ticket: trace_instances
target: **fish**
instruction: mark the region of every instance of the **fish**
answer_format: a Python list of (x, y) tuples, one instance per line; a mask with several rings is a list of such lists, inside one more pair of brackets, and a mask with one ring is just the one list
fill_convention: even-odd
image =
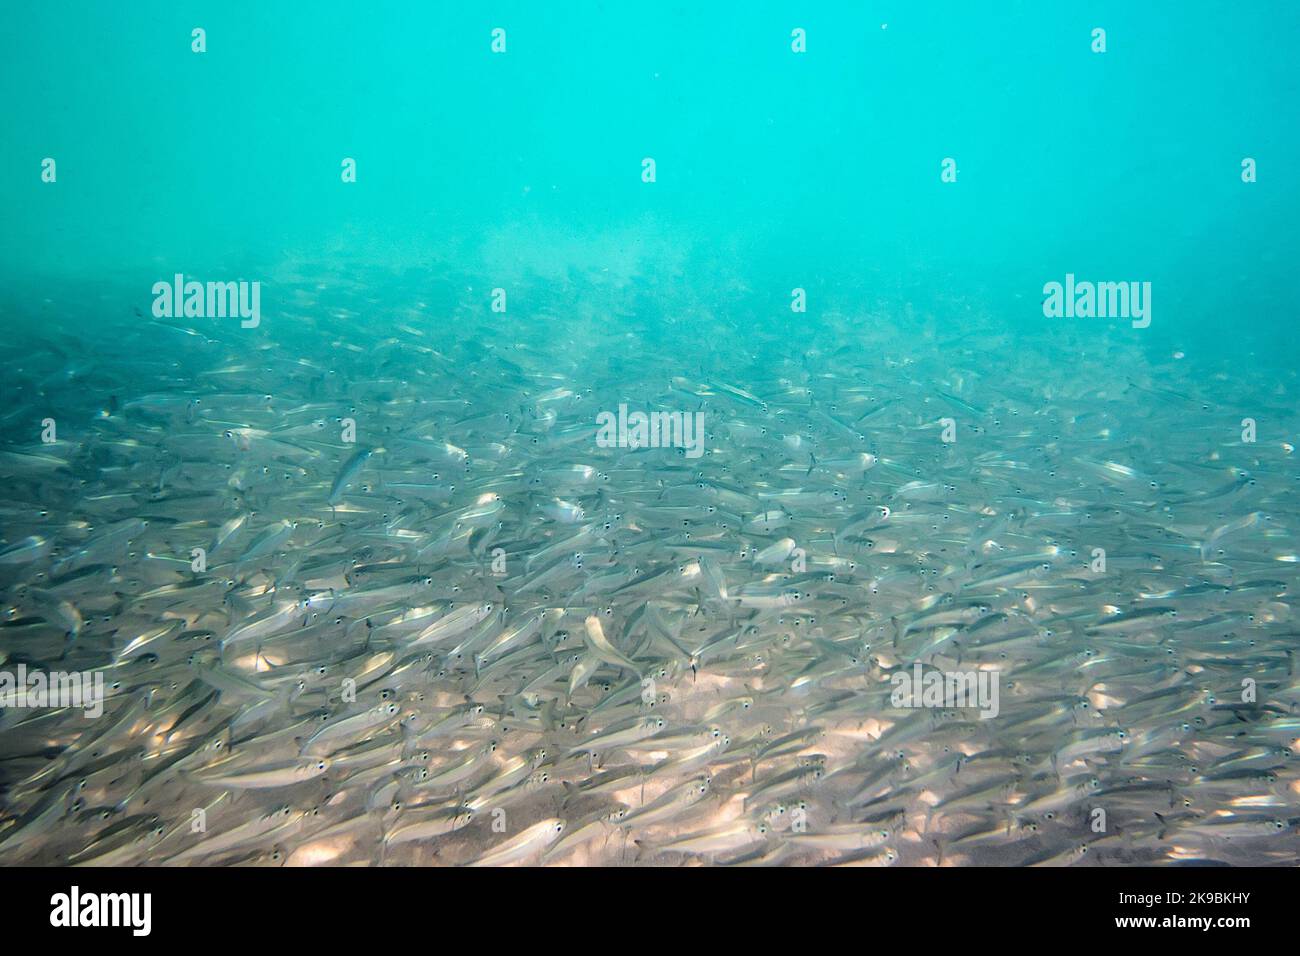
[(557, 818), (549, 818), (533, 824), (515, 836), (504, 841), (488, 852), (471, 861), (467, 865), (476, 867), (489, 866), (501, 866), (519, 862), (544, 851), (564, 834), (565, 822)]
[(247, 789), (272, 789), (290, 786), (314, 779), (326, 773), (331, 763), (325, 759), (318, 759), (255, 767), (225, 768), (220, 765), (210, 766), (192, 776), (202, 784), (236, 790)]
[(326, 500), (329, 505), (336, 505), (341, 501), (344, 494), (349, 487), (355, 480), (372, 456), (376, 453), (376, 449), (363, 447), (357, 449), (344, 464), (340, 469), (338, 474), (332, 483)]

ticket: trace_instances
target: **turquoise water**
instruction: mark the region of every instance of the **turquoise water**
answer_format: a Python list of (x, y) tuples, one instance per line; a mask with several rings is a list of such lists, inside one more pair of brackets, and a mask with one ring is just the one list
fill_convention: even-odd
[[(1299, 812), (1295, 603), (1300, 547), (1295, 309), (1300, 9), (1285, 3), (552, 4), (54, 3), (8, 9), (0, 46), (0, 315), (9, 339), (0, 451), (8, 494), (0, 507), (0, 665), (104, 676), (108, 720), (87, 727), (73, 710), (0, 710), (0, 862), (797, 863), (1296, 863)], [(891, 684), (916, 668), (998, 676), (998, 714), (890, 699)], [(604, 442), (596, 426), (627, 411), (702, 416), (702, 444)], [(172, 308), (181, 281), (257, 284), (257, 315)], [(1045, 310), (1051, 282), (1140, 295), (1107, 316)], [(210, 813), (217, 843), (190, 839), (194, 809)]]
[[(1066, 273), (1156, 282), (1162, 311), (1154, 335), (1283, 334), (1297, 252), (1294, 106), (1298, 72), (1290, 49), (1300, 15), (1291, 4), (918, 4), (746, 4), (744, 9), (576, 3), (541, 12), (533, 5), (429, 3), (209, 6), (201, 4), (44, 4), (11, 10), (1, 67), (7, 102), (0, 198), (6, 213), (0, 249), (6, 280), (54, 283), (185, 270), (203, 276), (270, 268), (286, 259), (349, 261), (385, 268), (489, 274), (509, 268), (548, 279), (564, 269), (635, 271), (651, 282), (671, 270), (674, 284), (706, 297), (720, 270), (753, 290), (740, 305), (760, 315), (798, 284), (847, 304), (862, 296), (943, 293), (987, 300), (1010, 325), (1037, 323), (1033, 303), (1043, 282)], [(57, 187), (40, 182), (44, 156), (58, 160)], [(340, 183), (341, 158), (358, 160), (357, 183)], [(659, 164), (653, 189), (639, 181), (644, 156)], [(940, 183), (940, 162), (957, 159), (958, 183)], [(1258, 160), (1258, 183), (1241, 183), (1240, 161)], [(492, 55), (490, 30), (507, 29), (507, 53)], [(190, 30), (207, 29), (208, 52), (191, 53)], [(1107, 29), (1107, 52), (1090, 52), (1092, 28)], [(793, 28), (807, 30), (807, 54), (790, 52)], [(657, 287), (654, 296), (670, 310), (670, 289)]]

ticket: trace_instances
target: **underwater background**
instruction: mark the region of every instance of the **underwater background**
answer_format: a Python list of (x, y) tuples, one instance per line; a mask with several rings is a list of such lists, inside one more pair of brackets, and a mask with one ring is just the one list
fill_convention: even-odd
[[(308, 258), (400, 271), (500, 273), (554, 283), (569, 269), (672, 285), (706, 298), (719, 273), (754, 288), (742, 301), (720, 301), (763, 318), (786, 311), (789, 285), (816, 289), (821, 300), (942, 292), (986, 301), (1008, 325), (1039, 324), (1035, 299), (1044, 280), (1065, 274), (1155, 282), (1165, 318), (1146, 336), (1277, 337), (1283, 331), (1296, 252), (1296, 190), (1287, 171), (1298, 150), (1293, 112), (1298, 73), (1290, 49), (1300, 15), (1291, 4), (763, 3), (695, 9), (689, 5), (376, 3), (219, 5), (87, 3), (26, 5), (11, 9), (5, 37), (4, 264), (7, 283), (128, 280), (182, 269), (204, 277)], [(48, 155), (59, 162), (58, 190), (31, 174)], [(1241, 158), (1259, 161), (1259, 181), (1242, 189)], [(641, 159), (652, 156), (659, 167), (653, 190), (641, 182)], [(357, 182), (341, 189), (341, 158), (357, 159)], [(207, 53), (191, 53), (190, 29), (207, 30)], [(492, 54), (490, 30), (507, 29), (507, 53)], [(807, 53), (791, 53), (791, 29), (807, 30)], [(940, 182), (940, 161), (955, 158), (958, 182)], [(1106, 29), (1106, 53), (1092, 53), (1092, 29)], [(670, 290), (659, 287), (654, 296), (671, 310)]]
[[(6, 342), (0, 513), (1, 664), (104, 674), (111, 690), (102, 724), (67, 708), (3, 712), (1, 862), (441, 862), (1080, 863), (1216, 862), (1293, 864), (1300, 858), (1295, 597), (1297, 555), (1296, 188), (1299, 8), (1290, 3), (273, 3), (48, 3), (11, 6), (0, 34), (0, 315)], [(899, 710), (890, 683), (913, 666), (1001, 674), (1001, 715)], [(621, 408), (703, 415), (702, 452), (597, 441), (598, 416)], [(1068, 280), (1145, 287), (1146, 317), (1048, 314), (1048, 286)], [(259, 283), (259, 316), (178, 314), (154, 286), (185, 281)], [(220, 843), (191, 842), (186, 821), (204, 807)], [(1117, 823), (1093, 829), (1097, 804)]]

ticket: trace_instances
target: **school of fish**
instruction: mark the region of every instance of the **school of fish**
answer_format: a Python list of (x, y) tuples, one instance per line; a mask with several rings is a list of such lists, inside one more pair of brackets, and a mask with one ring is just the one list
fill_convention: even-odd
[[(1207, 355), (1158, 354), (1127, 328), (1077, 322), (1015, 334), (957, 300), (925, 307), (870, 301), (760, 325), (726, 302), (687, 302), (665, 315), (646, 293), (579, 280), (494, 315), (473, 277), (368, 276), (306, 270), (276, 275), (277, 305), (254, 331), (229, 320), (154, 320), (115, 301), (67, 293), (11, 344), (0, 454), (6, 492), (0, 505), (0, 668), (103, 673), (107, 697), (98, 719), (73, 706), (0, 710), (0, 863), (103, 865), (1063, 865), (1300, 863), (1300, 676), (1296, 669), (1298, 383), (1294, 371), (1261, 378)], [(596, 418), (619, 408), (704, 414), (703, 453), (598, 445)], [(967, 707), (899, 707), (893, 676), (923, 670), (994, 673), (1001, 693), (995, 717)], [(97, 328), (62, 328), (57, 314), (101, 314)], [(1258, 422), (1258, 440), (1243, 441), (1244, 418)]]

